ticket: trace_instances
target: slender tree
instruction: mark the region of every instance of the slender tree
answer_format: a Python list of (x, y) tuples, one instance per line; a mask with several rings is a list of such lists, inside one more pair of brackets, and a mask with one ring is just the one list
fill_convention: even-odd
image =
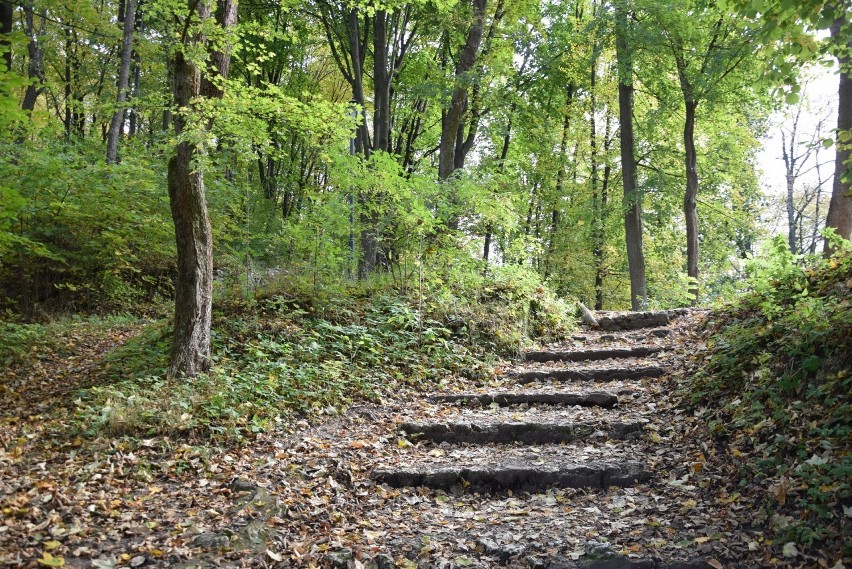
[(122, 132), (126, 114), (125, 104), (128, 97), (128, 93), (130, 70), (133, 51), (133, 40), (136, 18), (137, 0), (126, 0), (123, 16), (123, 37), (117, 84), (116, 107), (110, 123), (107, 140), (106, 161), (110, 164), (116, 163), (118, 159), (118, 141)]
[(621, 170), (623, 186), (623, 201), (625, 234), (631, 294), (631, 309), (641, 311), (647, 304), (647, 291), (642, 230), (642, 204), (641, 195), (637, 187), (637, 162), (635, 154), (633, 119), (633, 62), (629, 42), (629, 14), (623, 3), (619, 2), (615, 5), (616, 20), (615, 25), (616, 47), (619, 81), (618, 85)]
[(696, 5), (677, 6), (666, 3), (654, 6), (658, 24), (663, 33), (673, 60), (679, 87), (684, 114), (682, 137), (686, 181), (683, 202), (683, 208), (686, 230), (687, 272), (692, 281), (689, 292), (694, 296), (693, 305), (697, 302), (699, 290), (699, 224), (697, 207), (699, 188), (698, 157), (696, 145), (696, 124), (698, 107), (701, 102), (716, 97), (723, 82), (751, 56), (754, 49), (748, 35), (742, 32), (732, 17), (719, 11), (712, 6)]

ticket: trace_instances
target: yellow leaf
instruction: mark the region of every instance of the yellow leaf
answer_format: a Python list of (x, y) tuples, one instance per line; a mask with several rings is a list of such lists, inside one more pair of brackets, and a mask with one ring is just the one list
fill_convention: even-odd
[(61, 542), (55, 540), (51, 540), (51, 541), (46, 542), (43, 544), (46, 550), (50, 551), (55, 549), (61, 545)]
[(397, 440), (397, 444), (399, 448), (405, 448), (411, 445), (410, 444), (407, 440), (406, 440), (401, 438)]
[(688, 510), (697, 507), (697, 503), (695, 499), (690, 499), (683, 502), (682, 505), (683, 510)]
[(58, 556), (55, 557), (49, 553), (45, 552), (42, 558), (36, 561), (41, 565), (49, 567), (63, 567), (65, 563), (64, 557)]
[(693, 540), (698, 544), (702, 544), (706, 543), (711, 540), (710, 539), (709, 537), (703, 536), (702, 537), (698, 537)]

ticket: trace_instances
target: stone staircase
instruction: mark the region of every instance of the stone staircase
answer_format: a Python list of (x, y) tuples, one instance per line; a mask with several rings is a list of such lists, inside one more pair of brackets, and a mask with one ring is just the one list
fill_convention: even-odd
[[(476, 501), (512, 499), (523, 512), (525, 502), (533, 503), (564, 488), (599, 494), (601, 502), (627, 503), (642, 493), (650, 501), (655, 474), (647, 459), (654, 446), (649, 435), (661, 427), (646, 393), (648, 382), (664, 375), (672, 339), (667, 326), (684, 311), (626, 313), (597, 313), (598, 329), (587, 329), (564, 344), (526, 353), (524, 361), (505, 371), (497, 383), (470, 392), (434, 395), (428, 402), (436, 406), (429, 421), (399, 423), (399, 435), (413, 444), (392, 461), (373, 469), (372, 479), (383, 488), (417, 487), (445, 493), (448, 498), (467, 496), (465, 507), (476, 510)], [(474, 523), (465, 523), (458, 536), (459, 543), (477, 543), (478, 566), (505, 565), (516, 567), (555, 568), (657, 568), (716, 567), (718, 562), (708, 563), (683, 552), (685, 560), (635, 557), (613, 550), (605, 536), (586, 535), (581, 555), (566, 555), (537, 537), (548, 530), (505, 531), (500, 541), (485, 537), (492, 534)], [(537, 522), (544, 528), (560, 526), (570, 508), (564, 508)], [(462, 565), (449, 559), (441, 567), (470, 566), (475, 562), (467, 557)]]

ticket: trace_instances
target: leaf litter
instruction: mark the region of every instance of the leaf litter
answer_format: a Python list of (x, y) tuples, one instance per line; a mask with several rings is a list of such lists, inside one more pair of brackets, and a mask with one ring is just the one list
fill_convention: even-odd
[[(97, 363), (106, 350), (134, 332), (125, 330), (108, 334), (106, 339), (80, 338), (73, 348), (75, 356), (39, 362), (33, 369), (4, 372), (0, 440), (0, 565), (10, 567), (65, 567), (228, 566), (232, 567), (361, 566), (391, 560), (399, 567), (457, 565), (521, 564), (556, 557), (577, 559), (609, 552), (636, 558), (684, 559), (702, 557), (712, 566), (839, 566), (803, 545), (771, 543), (754, 520), (755, 504), (740, 496), (725, 464), (731, 459), (710, 436), (703, 421), (678, 407), (667, 379), (613, 382), (604, 389), (622, 393), (616, 412), (649, 420), (641, 438), (533, 447), (442, 445), (407, 440), (397, 429), (402, 421), (424, 421), (457, 416), (458, 406), (429, 404), (424, 394), (406, 385), (381, 404), (355, 404), (344, 415), (284, 420), (275, 431), (258, 434), (240, 446), (216, 446), (197, 440), (110, 438), (89, 439), (69, 436), (71, 386), (97, 380)], [(460, 489), (452, 492), (422, 488), (391, 488), (375, 483), (369, 475), (378, 466), (414, 464), (424, 460), (452, 463), (494, 460), (504, 451), (546, 461), (559, 454), (578, 460), (621, 457), (640, 461), (655, 474), (649, 483), (626, 488), (590, 489), (552, 489), (536, 494), (505, 492), (486, 495)], [(575, 384), (540, 382), (517, 387), (509, 378), (492, 384), (458, 378), (446, 383), (443, 392), (601, 390), (601, 382)], [(676, 365), (689, 350), (690, 319), (682, 318), (674, 324), (665, 345), (681, 347), (646, 360)], [(584, 343), (647, 343), (645, 333), (588, 333)], [(603, 418), (603, 409), (535, 410), (542, 416)], [(461, 411), (475, 421), (524, 411), (510, 408)], [(612, 366), (611, 361), (577, 365)], [(70, 386), (60, 390), (55, 378)]]

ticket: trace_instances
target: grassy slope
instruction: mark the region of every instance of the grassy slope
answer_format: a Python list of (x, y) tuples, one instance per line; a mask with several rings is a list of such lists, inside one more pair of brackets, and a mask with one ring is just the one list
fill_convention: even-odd
[(752, 283), (754, 290), (732, 306), (714, 313), (708, 320), (703, 334), (705, 346), (696, 359), (696, 368), (680, 385), (681, 395), (705, 418), (725, 453), (730, 479), (729, 499), (753, 511), (755, 524), (765, 530), (766, 540), (771, 540), (779, 558), (801, 561), (801, 552), (807, 549), (847, 556), (852, 554), (848, 540), (848, 522), (852, 512), (852, 449), (850, 445), (852, 426), (852, 256), (848, 251), (804, 269), (780, 249), (758, 268)]

